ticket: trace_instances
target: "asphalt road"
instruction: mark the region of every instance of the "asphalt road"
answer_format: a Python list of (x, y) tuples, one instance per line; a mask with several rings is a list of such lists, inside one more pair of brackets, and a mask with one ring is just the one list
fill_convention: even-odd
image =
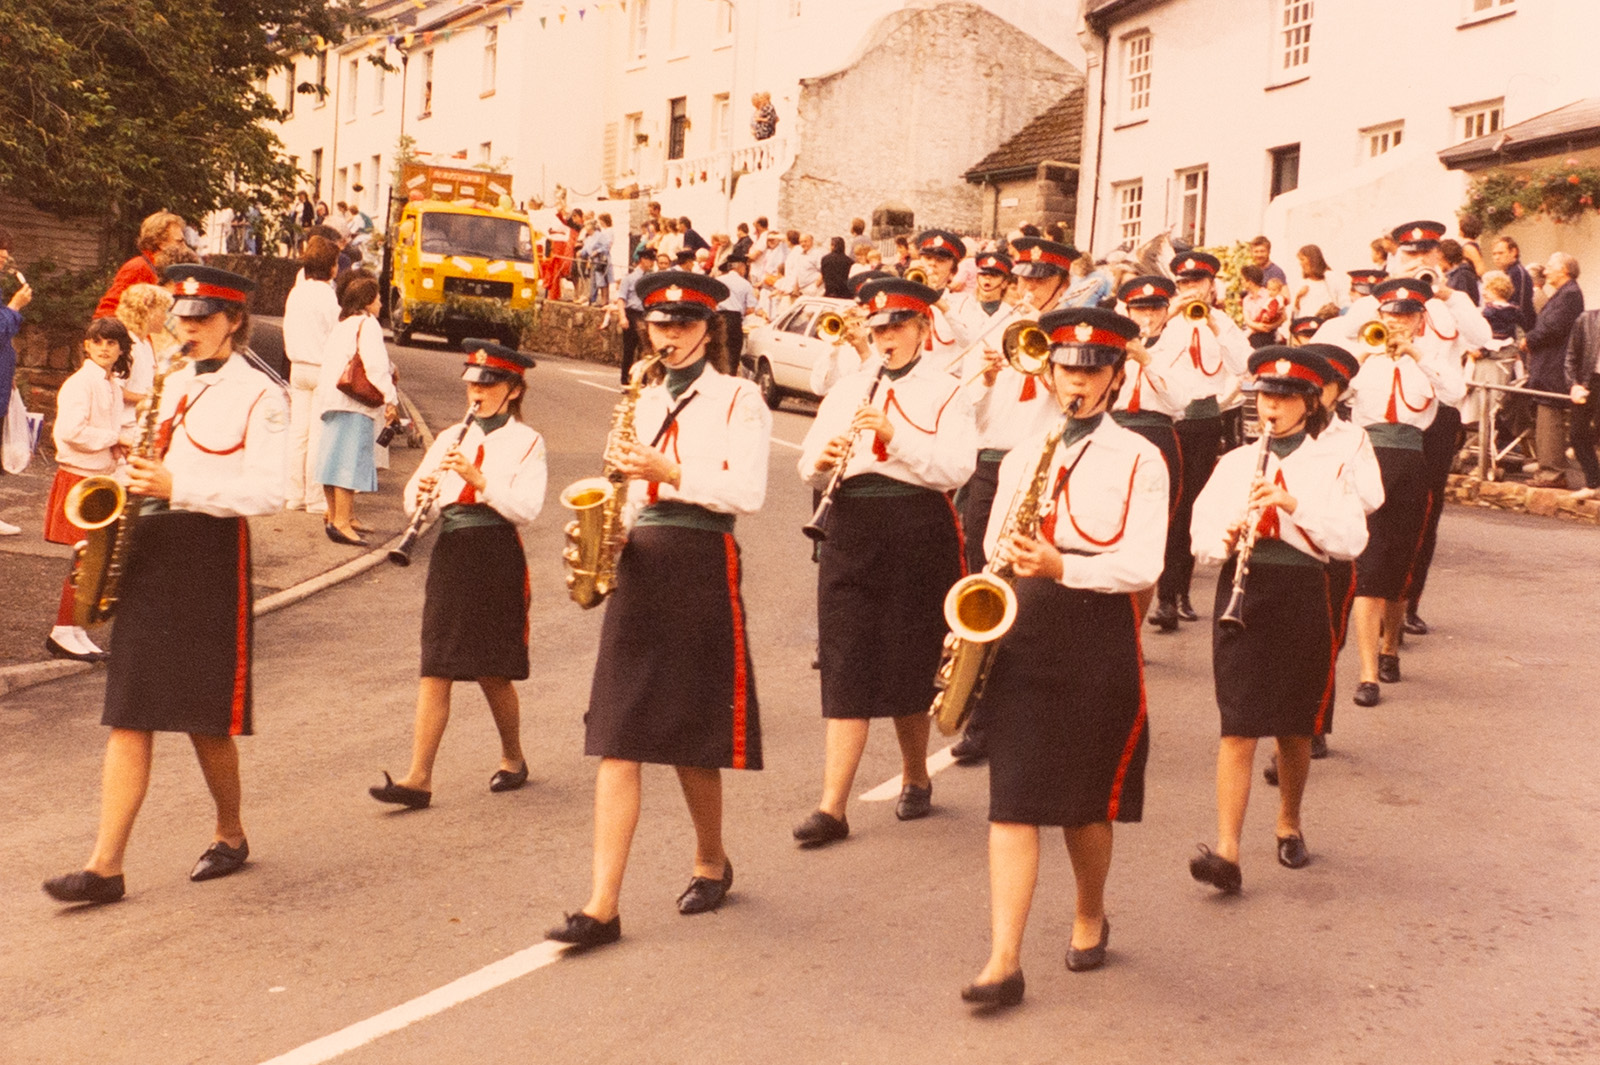
[[(1106, 968), (1072, 975), (1061, 964), (1071, 924), (1071, 878), (1061, 846), (1048, 846), (1024, 955), (1028, 1000), (1006, 1016), (973, 1016), (956, 995), (987, 957), (986, 771), (953, 767), (935, 777), (935, 817), (901, 825), (887, 803), (853, 803), (849, 841), (817, 853), (796, 850), (788, 830), (815, 805), (823, 734), (812, 670), (814, 573), (800, 529), (811, 504), (792, 467), (807, 415), (779, 413), (767, 509), (739, 525), (768, 767), (763, 773), (727, 774), (727, 835), (738, 878), (729, 903), (717, 914), (683, 919), (672, 903), (689, 878), (692, 834), (671, 772), (652, 768), (624, 896), (621, 944), (551, 964), (541, 934), (588, 895), (593, 761), (582, 756), (582, 720), (601, 618), (566, 601), (560, 564), (560, 486), (597, 471), (614, 373), (550, 358), (536, 369), (526, 416), (550, 440), (551, 490), (546, 513), (525, 537), (532, 566), (534, 678), (519, 686), (534, 780), (523, 792), (490, 795), (497, 748), (481, 694), (460, 687), (429, 811), (392, 813), (364, 791), (408, 758), (424, 567), (384, 568), (263, 620), (257, 628), (256, 737), (242, 742), (251, 867), (229, 880), (191, 885), (185, 873), (210, 839), (209, 801), (183, 738), (160, 738), (153, 784), (129, 853), (129, 898), (102, 910), (61, 910), (39, 893), (39, 881), (81, 863), (94, 838), (102, 738), (98, 673), (25, 691), (0, 702), (0, 988), (0, 1063), (90, 1060), (159, 1065), (326, 1060), (300, 1047), (401, 1006), (392, 1034), (357, 1031), (340, 1063), (567, 1062), (1337, 1062), (1544, 1063), (1600, 1060), (1600, 850), (1593, 829), (1600, 789), (1593, 767), (1595, 531), (1536, 519), (1451, 510), (1424, 613), (1437, 628), (1405, 652), (1405, 680), (1373, 711), (1352, 707), (1353, 654), (1343, 659), (1332, 758), (1315, 764), (1305, 808), (1312, 866), (1292, 873), (1273, 861), (1273, 791), (1259, 786), (1246, 828), (1243, 896), (1222, 899), (1187, 876), (1194, 843), (1213, 839), (1216, 724), (1205, 626), (1145, 638), (1153, 742), (1144, 823), (1119, 827), (1108, 901), (1114, 932)], [(399, 352), (408, 387), (437, 428), (461, 416), (454, 357), (438, 348)], [(857, 796), (898, 772), (892, 735), (880, 726), (863, 762)], [(1209, 605), (1211, 573), (1200, 573), (1196, 605)], [(418, 998), (448, 986), (458, 1005)]]

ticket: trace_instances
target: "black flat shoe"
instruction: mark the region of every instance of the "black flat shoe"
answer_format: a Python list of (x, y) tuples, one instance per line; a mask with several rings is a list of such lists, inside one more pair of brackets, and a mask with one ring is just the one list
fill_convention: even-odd
[(575, 914), (565, 915), (565, 925), (546, 931), (547, 938), (553, 941), (570, 944), (582, 950), (614, 943), (620, 938), (620, 915), (613, 917), (610, 921), (602, 922), (580, 911)]
[(1291, 869), (1299, 869), (1310, 863), (1311, 858), (1302, 837), (1298, 836), (1277, 838), (1277, 853), (1280, 864)]
[(1374, 682), (1359, 682), (1353, 695), (1353, 701), (1356, 705), (1364, 707), (1372, 707), (1379, 703), (1381, 695), (1379, 683)]
[(1280, 782), (1277, 758), (1276, 753), (1270, 756), (1269, 761), (1263, 769), (1263, 778), (1267, 784), (1274, 787), (1278, 787)]
[(1426, 622), (1413, 611), (1407, 613), (1404, 619), (1402, 628), (1405, 633), (1415, 636), (1423, 636), (1428, 634), (1430, 630)]
[(369, 787), (369, 795), (381, 802), (402, 805), (412, 809), (424, 809), (431, 803), (431, 792), (395, 784), (389, 774), (384, 770), (385, 785)]
[(519, 789), (526, 784), (529, 774), (525, 760), (520, 769), (514, 772), (503, 770), (499, 770), (493, 774), (489, 786), (490, 792), (505, 792)]
[(976, 734), (969, 728), (951, 749), (951, 756), (958, 765), (974, 765), (987, 758), (986, 742), (981, 734)]
[(849, 827), (846, 820), (836, 818), (820, 810), (814, 812), (792, 831), (795, 840), (805, 847), (816, 847), (846, 838), (849, 834)]
[(1310, 757), (1315, 760), (1328, 758), (1329, 750), (1325, 734), (1314, 734), (1311, 740)]
[(351, 537), (344, 534), (331, 523), (325, 523), (325, 531), (329, 539), (338, 544), (350, 546), (367, 547), (368, 543), (365, 539), (358, 537)]
[(1379, 680), (1384, 683), (1397, 683), (1401, 681), (1400, 660), (1398, 654), (1380, 654), (1378, 672)]
[(1099, 968), (1104, 964), (1109, 940), (1109, 920), (1104, 917), (1099, 942), (1093, 947), (1081, 950), (1070, 945), (1066, 955), (1066, 966), (1069, 971), (1078, 972), (1088, 971)]
[(1194, 622), (1199, 620), (1199, 616), (1192, 606), (1188, 594), (1180, 595), (1177, 605), (1177, 614), (1181, 621)]
[(932, 787), (931, 782), (926, 786), (917, 786), (908, 784), (904, 786), (897, 802), (895, 812), (897, 818), (902, 821), (921, 819), (928, 816), (931, 811), (931, 801)]
[(719, 879), (694, 876), (677, 901), (678, 912), (683, 915), (692, 915), (714, 911), (724, 902), (733, 882), (733, 872), (730, 859), (725, 862), (725, 874)]
[(1148, 624), (1164, 632), (1172, 632), (1178, 629), (1179, 617), (1175, 603), (1163, 601), (1158, 603), (1147, 619)]
[(125, 895), (125, 884), (123, 875), (104, 877), (86, 870), (81, 870), (44, 881), (42, 886), (44, 891), (54, 899), (66, 903), (86, 903), (105, 904), (120, 900)]
[(242, 869), (249, 855), (248, 841), (244, 841), (237, 849), (221, 841), (216, 841), (204, 852), (190, 873), (191, 881), (198, 882), (216, 879), (230, 875)]
[(1019, 1005), (1024, 997), (1025, 987), (1025, 979), (1020, 969), (997, 983), (971, 983), (960, 992), (962, 1000), (973, 1005), (997, 1007), (1009, 1007)]
[(80, 652), (71, 650), (51, 637), (47, 637), (45, 648), (50, 655), (54, 657), (80, 661), (90, 663), (99, 663), (109, 660), (110, 655), (107, 651)]
[(1224, 893), (1231, 894), (1238, 893), (1242, 886), (1242, 873), (1239, 865), (1216, 854), (1202, 843), (1199, 847), (1199, 855), (1191, 859), (1189, 865), (1192, 877), (1199, 882), (1209, 883)]

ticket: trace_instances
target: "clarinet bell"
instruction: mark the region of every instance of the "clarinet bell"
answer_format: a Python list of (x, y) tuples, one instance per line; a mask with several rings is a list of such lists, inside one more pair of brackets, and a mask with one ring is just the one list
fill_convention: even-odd
[(1245, 589), (1236, 587), (1232, 592), (1228, 603), (1224, 611), (1218, 618), (1218, 623), (1228, 628), (1243, 631), (1246, 627), (1242, 614)]

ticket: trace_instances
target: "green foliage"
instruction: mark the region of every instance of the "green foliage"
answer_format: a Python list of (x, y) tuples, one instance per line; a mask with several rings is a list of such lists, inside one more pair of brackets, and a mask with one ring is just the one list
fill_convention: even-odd
[[(49, 259), (43, 259), (26, 266), (26, 277), (33, 290), (33, 298), (24, 311), (24, 321), (52, 332), (61, 331), (75, 332), (83, 329), (88, 323), (101, 296), (109, 286), (114, 269), (70, 270)], [(14, 283), (5, 285), (3, 298), (8, 299), (16, 287)]]
[(447, 316), (452, 322), (470, 321), (499, 327), (508, 335), (523, 336), (538, 324), (542, 304), (537, 302), (533, 308), (515, 308), (505, 301), (489, 298), (450, 294), (441, 302), (406, 300), (404, 310), (409, 316), (412, 329), (422, 332), (444, 334)]
[(1252, 261), (1248, 242), (1238, 241), (1228, 246), (1213, 246), (1194, 249), (1215, 256), (1221, 264), (1219, 275), (1225, 286), (1225, 310), (1238, 324), (1243, 325), (1242, 299), (1245, 293), (1240, 272), (1243, 266)]
[(1503, 170), (1490, 171), (1472, 182), (1462, 213), (1476, 216), (1489, 231), (1498, 231), (1530, 214), (1543, 215), (1558, 223), (1573, 222), (1589, 210), (1600, 210), (1600, 169), (1582, 166), (1574, 159), (1530, 174), (1520, 174)]
[(252, 200), (265, 208), (292, 192), (295, 174), (280, 152), (280, 142), (260, 123), (282, 117), (277, 100), (257, 87), (291, 55), (305, 54), (367, 26), (356, 0), (7, 0), (0, 4), (0, 49), (7, 75), (0, 79), (0, 190), (59, 214), (111, 215), (126, 233), (151, 211), (166, 208), (195, 221), (220, 206), (241, 209)]

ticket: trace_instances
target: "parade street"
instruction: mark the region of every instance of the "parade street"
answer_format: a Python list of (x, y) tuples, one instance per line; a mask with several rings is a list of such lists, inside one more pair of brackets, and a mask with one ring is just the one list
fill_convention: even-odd
[[(594, 760), (583, 757), (583, 723), (603, 611), (581, 612), (563, 588), (561, 487), (596, 472), (615, 393), (615, 370), (541, 355), (523, 417), (549, 441), (550, 488), (543, 514), (524, 540), (530, 562), (532, 678), (519, 685), (531, 785), (506, 795), (487, 791), (499, 747), (477, 686), (458, 684), (428, 810), (395, 812), (365, 792), (409, 759), (427, 540), (409, 570), (385, 565), (259, 621), (255, 637), (255, 737), (241, 741), (249, 868), (225, 881), (191, 884), (184, 874), (212, 837), (212, 806), (185, 738), (158, 736), (152, 785), (128, 855), (128, 898), (109, 907), (62, 908), (39, 892), (42, 879), (80, 866), (93, 841), (100, 800), (102, 668), (0, 699), (0, 988), (0, 1064), (112, 1061), (118, 1065), (496, 1062), (1135, 1062), (1540, 1063), (1600, 1061), (1600, 845), (1597, 838), (1594, 528), (1452, 507), (1423, 609), (1434, 632), (1406, 642), (1404, 679), (1372, 710), (1353, 707), (1354, 647), (1342, 656), (1330, 759), (1313, 763), (1303, 822), (1313, 864), (1291, 872), (1274, 860), (1272, 791), (1257, 778), (1242, 851), (1244, 893), (1227, 898), (1191, 880), (1187, 863), (1197, 843), (1215, 841), (1216, 714), (1207, 623), (1143, 637), (1152, 741), (1143, 823), (1118, 826), (1107, 904), (1114, 933), (1102, 971), (1065, 971), (1073, 881), (1059, 837), (1049, 834), (1023, 955), (1027, 1002), (1002, 1016), (977, 1015), (957, 997), (989, 955), (986, 768), (949, 766), (936, 733), (933, 817), (900, 824), (892, 800), (899, 760), (887, 722), (874, 727), (850, 811), (851, 838), (817, 853), (798, 850), (789, 832), (818, 802), (823, 733), (813, 661), (815, 569), (800, 529), (813, 505), (793, 466), (811, 414), (794, 403), (775, 415), (767, 505), (738, 527), (768, 769), (725, 773), (727, 846), (739, 873), (727, 906), (710, 915), (682, 918), (672, 904), (691, 874), (692, 834), (674, 776), (647, 766), (643, 812), (623, 893), (620, 943), (571, 958), (541, 940), (589, 895)], [(422, 344), (394, 350), (404, 386), (437, 431), (462, 416), (458, 355)], [(1215, 569), (1195, 577), (1196, 607), (1209, 614)], [(385, 540), (403, 525), (398, 514), (366, 513)]]

